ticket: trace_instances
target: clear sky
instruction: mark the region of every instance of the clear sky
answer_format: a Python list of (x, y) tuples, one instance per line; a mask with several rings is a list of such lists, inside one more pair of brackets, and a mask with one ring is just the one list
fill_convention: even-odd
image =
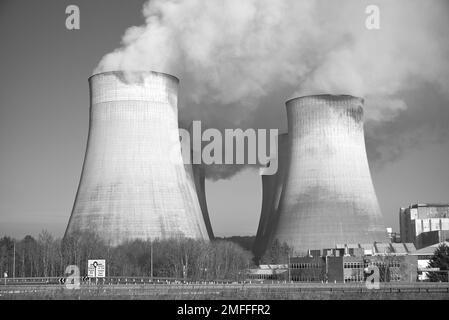
[[(45, 228), (58, 237), (63, 234), (70, 215), (81, 171), (88, 131), (89, 101), (88, 78), (102, 57), (120, 46), (120, 40), (127, 27), (143, 23), (141, 9), (144, 1), (102, 0), (44, 0), (40, 1), (0, 0), (0, 234), (21, 237), (27, 234), (36, 235)], [(409, 90), (401, 90), (399, 94), (408, 106), (390, 120), (377, 123), (368, 122), (366, 126), (367, 147), (373, 179), (386, 224), (398, 230), (398, 208), (412, 203), (449, 202), (449, 105), (447, 92), (441, 92), (428, 83), (422, 82)], [(252, 235), (256, 232), (261, 204), (261, 181), (257, 170), (247, 169), (225, 180), (208, 180), (206, 186), (212, 224), (216, 235)], [(258, 108), (247, 110), (249, 120), (241, 122), (244, 127), (277, 128), (286, 130), (284, 101), (293, 93), (276, 89)], [(79, 5), (81, 12), (81, 30), (70, 31), (65, 28), (65, 8), (70, 4)], [(236, 117), (235, 108), (217, 110), (217, 114), (224, 119)], [(191, 119), (195, 113), (185, 106), (180, 109), (180, 119)]]

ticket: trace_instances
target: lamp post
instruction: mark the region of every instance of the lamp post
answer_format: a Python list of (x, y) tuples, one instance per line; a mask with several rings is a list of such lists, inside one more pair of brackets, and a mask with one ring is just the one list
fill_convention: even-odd
[(150, 261), (151, 279), (153, 282), (153, 241), (151, 241), (151, 246), (150, 257), (151, 263)]
[(15, 278), (15, 254), (16, 250), (15, 243), (15, 239), (13, 242), (13, 281)]

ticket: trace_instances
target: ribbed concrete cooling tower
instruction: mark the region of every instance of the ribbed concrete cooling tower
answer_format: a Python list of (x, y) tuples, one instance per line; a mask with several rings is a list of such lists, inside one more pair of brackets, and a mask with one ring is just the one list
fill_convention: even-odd
[(192, 164), (195, 185), (201, 209), (208, 233), (210, 239), (214, 239), (214, 235), (212, 227), (210, 220), (208, 209), (206, 197), (205, 184), (205, 170), (203, 166), (199, 164)]
[(317, 95), (302, 97), (290, 100), (286, 103), (289, 133), (289, 165), (279, 207), (278, 221), (271, 239), (278, 239), (281, 243), (285, 242), (298, 253), (303, 253), (310, 249), (331, 248), (338, 244), (353, 243), (371, 243), (375, 241), (387, 241), (383, 220), (371, 178), (365, 147), (363, 124), (363, 99), (350, 96)]
[(181, 236), (199, 239), (209, 239), (207, 231), (193, 184), (189, 182), (182, 158), (178, 132), (177, 107), (178, 79), (169, 75), (149, 71), (128, 73), (118, 72), (109, 72), (95, 75), (89, 79), (91, 99), (89, 136), (82, 174), (74, 206), (65, 235), (78, 231), (92, 231), (112, 245), (135, 239), (164, 239)]
[(263, 169), (262, 172), (262, 205), (259, 224), (253, 249), (255, 256), (259, 258), (262, 256), (266, 249), (269, 240), (270, 232), (272, 232), (273, 226), (277, 221), (277, 217), (278, 207), (284, 184), (286, 168), (287, 168), (288, 150), (288, 134), (282, 134), (278, 136), (277, 158), (278, 164), (278, 169), (276, 173), (271, 175), (265, 174)]
[[(213, 231), (210, 220), (209, 215), (206, 197), (205, 186), (205, 172), (204, 168), (202, 164), (193, 164), (193, 147), (191, 141), (183, 141), (181, 135), (181, 149), (187, 148), (187, 150), (190, 150), (190, 156), (189, 163), (185, 163), (185, 168), (189, 183), (194, 187), (192, 189), (196, 191), (195, 195), (198, 199), (201, 210), (206, 227), (209, 239), (214, 239)], [(191, 138), (192, 140), (193, 136), (192, 131), (190, 130)]]

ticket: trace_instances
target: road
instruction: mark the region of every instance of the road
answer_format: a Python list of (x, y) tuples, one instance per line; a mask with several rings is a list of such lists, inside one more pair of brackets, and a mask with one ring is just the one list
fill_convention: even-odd
[(403, 294), (411, 294), (415, 293), (420, 296), (437, 293), (441, 296), (449, 298), (449, 283), (424, 283), (420, 282), (410, 283), (381, 283), (379, 289), (368, 289), (364, 283), (238, 283), (179, 283), (172, 279), (155, 282), (148, 278), (111, 278), (100, 284), (90, 283), (85, 281), (81, 283), (78, 290), (68, 290), (66, 284), (59, 283), (59, 278), (28, 278), (20, 280), (10, 281), (0, 284), (0, 297), (29, 296), (50, 296), (56, 298), (61, 295), (72, 294), (76, 293), (83, 296), (92, 297), (125, 296), (157, 297), (159, 296), (187, 298), (198, 297), (212, 298), (216, 296), (228, 298), (250, 297), (256, 294), (255, 298), (272, 297), (294, 297), (302, 294), (315, 293), (321, 293), (329, 295), (366, 293)]

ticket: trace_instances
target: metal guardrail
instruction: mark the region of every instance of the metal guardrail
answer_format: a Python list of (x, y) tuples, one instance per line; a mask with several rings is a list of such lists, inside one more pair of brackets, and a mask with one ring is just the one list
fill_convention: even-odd
[(371, 292), (381, 294), (405, 294), (409, 293), (425, 294), (438, 294), (449, 295), (449, 283), (381, 283), (379, 289), (368, 289), (364, 283), (294, 283), (272, 283), (268, 284), (256, 283), (196, 283), (190, 282), (182, 283), (173, 281), (147, 282), (129, 281), (139, 279), (143, 280), (148, 278), (134, 278), (118, 277), (113, 280), (119, 280), (119, 283), (97, 283), (86, 281), (81, 283), (79, 290), (69, 290), (62, 284), (54, 284), (55, 278), (40, 278), (40, 280), (53, 280), (43, 283), (31, 282), (13, 283), (6, 285), (0, 285), (0, 296), (14, 295), (19, 294), (46, 295), (52, 293), (56, 295), (66, 292), (74, 293), (79, 292), (87, 297), (91, 295), (96, 296), (126, 295), (133, 296), (152, 297), (161, 295), (201, 297), (215, 295), (223, 295), (234, 296), (240, 293), (247, 294), (255, 293), (263, 296), (272, 293), (273, 297), (305, 293), (309, 294), (321, 292), (327, 294), (359, 294)]
[[(394, 287), (388, 288), (382, 287), (379, 289), (368, 289), (365, 287), (358, 288), (341, 286), (324, 288), (316, 287), (287, 287), (280, 286), (276, 287), (268, 286), (256, 286), (200, 285), (154, 285), (136, 286), (114, 285), (112, 286), (81, 286), (80, 292), (87, 292), (90, 294), (96, 294), (100, 295), (107, 294), (117, 294), (146, 295), (150, 296), (156, 294), (185, 294), (196, 295), (221, 294), (225, 293), (230, 294), (241, 292), (258, 292), (261, 294), (290, 294), (312, 292), (343, 293), (365, 293), (369, 292), (378, 293), (390, 293), (394, 294), (409, 293), (413, 293), (428, 294), (437, 293), (449, 295), (449, 287), (438, 287), (426, 288), (416, 287), (402, 288)], [(18, 294), (31, 293), (36, 294), (64, 290), (64, 286), (56, 285), (41, 286), (36, 285), (34, 286), (8, 286), (0, 287), (0, 297), (3, 291), (5, 294)], [(77, 291), (68, 290), (72, 293)]]
[[(97, 278), (97, 282), (94, 278), (90, 278), (86, 277), (80, 277), (80, 283), (88, 283), (95, 282), (99, 284), (117, 284), (126, 283), (133, 284), (156, 283), (169, 283), (175, 282), (180, 283), (183, 281), (176, 278), (147, 277), (113, 277)], [(15, 278), (4, 278), (0, 280), (0, 285), (16, 285), (24, 284), (22, 285), (33, 284), (64, 284), (68, 277), (17, 277)]]
[[(114, 277), (96, 278), (80, 277), (80, 284), (114, 285), (146, 285), (150, 284), (176, 286), (184, 287), (189, 286), (198, 286), (205, 287), (210, 286), (217, 287), (221, 286), (226, 287), (265, 287), (274, 288), (278, 287), (287, 288), (320, 288), (324, 289), (335, 288), (366, 288), (365, 282), (337, 283), (303, 282), (271, 281), (266, 281), (262, 282), (258, 281), (228, 281), (224, 280), (204, 281), (195, 281), (176, 278), (148, 277)], [(4, 278), (0, 280), (0, 285), (40, 285), (65, 284), (67, 277), (29, 277), (19, 278)], [(386, 283), (380, 283), (380, 287), (385, 289), (394, 288), (449, 288), (449, 282), (443, 282), (439, 283), (433, 282), (390, 282)]]

